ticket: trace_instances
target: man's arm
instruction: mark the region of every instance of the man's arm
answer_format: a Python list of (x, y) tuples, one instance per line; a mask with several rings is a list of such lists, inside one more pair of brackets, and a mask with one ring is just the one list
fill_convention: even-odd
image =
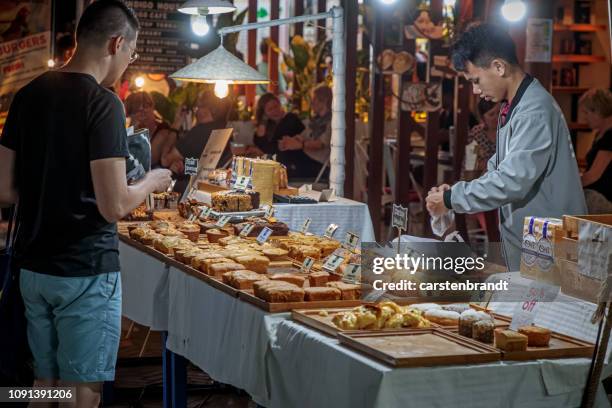
[(164, 190), (171, 184), (171, 171), (164, 169), (157, 169), (150, 172), (140, 181), (128, 187), (126, 176), (125, 158), (105, 158), (90, 162), (93, 184), (98, 208), (102, 216), (110, 223), (116, 222), (124, 217), (141, 204), (150, 193)]
[[(489, 171), (479, 178), (470, 182), (459, 182), (452, 186), (450, 192), (445, 193), (452, 205), (452, 209), (460, 213), (472, 213), (491, 210), (499, 208), (506, 204), (521, 200), (526, 196), (537, 181), (543, 174), (549, 162), (552, 146), (552, 125), (549, 118), (538, 115), (521, 115), (517, 119), (509, 145), (508, 153), (495, 169), (492, 161), (496, 156), (489, 161), (488, 166)], [(559, 143), (567, 142), (560, 137)]]
[(18, 195), (14, 185), (14, 175), (15, 157), (16, 155), (14, 151), (4, 146), (0, 145), (0, 208), (9, 207), (17, 202)]

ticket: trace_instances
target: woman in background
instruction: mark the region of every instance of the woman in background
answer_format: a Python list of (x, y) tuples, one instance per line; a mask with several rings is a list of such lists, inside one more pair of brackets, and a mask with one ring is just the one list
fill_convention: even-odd
[(500, 111), (500, 104), (481, 99), (478, 104), (478, 110), (480, 123), (471, 128), (468, 135), (468, 144), (475, 140), (476, 144), (476, 162), (474, 168), (470, 169), (476, 172), (478, 177), (487, 170), (487, 162), (496, 153), (496, 140), (498, 119)]
[(136, 129), (145, 128), (149, 130), (149, 137), (151, 145), (151, 168), (162, 166), (162, 157), (166, 154), (173, 148), (177, 141), (177, 132), (168, 123), (164, 122), (156, 112), (152, 97), (146, 92), (136, 92), (129, 95), (125, 101), (126, 115), (130, 120), (131, 125)]
[(254, 144), (264, 153), (270, 155), (279, 154), (278, 143), (284, 136), (294, 136), (300, 134), (305, 128), (298, 116), (292, 113), (287, 113), (283, 108), (278, 98), (269, 92), (260, 97), (257, 103), (256, 110), (256, 131), (254, 137)]
[(580, 99), (579, 104), (585, 116), (586, 121), (596, 133), (592, 146), (586, 156), (587, 167), (581, 178), (588, 210), (590, 214), (597, 214), (612, 213), (612, 93), (606, 89), (590, 89)]

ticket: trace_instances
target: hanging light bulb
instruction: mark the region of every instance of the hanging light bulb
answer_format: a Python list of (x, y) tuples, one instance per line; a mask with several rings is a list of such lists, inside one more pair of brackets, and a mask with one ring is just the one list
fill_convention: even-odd
[(395, 0), (379, 0), (384, 4), (389, 5), (394, 3), (397, 1)]
[(453, 7), (454, 8), (456, 4), (456, 0), (444, 0), (444, 6), (451, 7)]
[(214, 90), (214, 94), (219, 98), (221, 99), (226, 97), (229, 93), (229, 85), (228, 81), (227, 81), (220, 80), (215, 82)]
[(50, 68), (54, 68), (55, 65), (55, 61), (53, 59), (49, 59), (47, 62), (48, 67)]
[(205, 15), (192, 15), (191, 18), (191, 23), (192, 31), (198, 36), (202, 37), (208, 34), (210, 29)]
[(144, 77), (140, 76), (137, 76), (134, 81), (134, 84), (139, 88), (143, 88), (145, 84), (145, 80)]
[(511, 22), (516, 22), (520, 20), (525, 16), (527, 9), (526, 4), (521, 0), (505, 0), (503, 5), (501, 9), (502, 14), (505, 19)]

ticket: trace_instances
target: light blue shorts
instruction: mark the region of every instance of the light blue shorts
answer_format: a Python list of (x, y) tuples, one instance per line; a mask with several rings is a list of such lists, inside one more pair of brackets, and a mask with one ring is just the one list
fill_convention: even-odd
[(20, 286), (26, 310), (28, 341), (35, 361), (35, 374), (38, 379), (57, 379), (73, 382), (100, 382), (113, 380), (121, 331), (121, 280), (119, 272), (107, 273), (85, 277), (60, 277), (33, 272), (21, 269)]

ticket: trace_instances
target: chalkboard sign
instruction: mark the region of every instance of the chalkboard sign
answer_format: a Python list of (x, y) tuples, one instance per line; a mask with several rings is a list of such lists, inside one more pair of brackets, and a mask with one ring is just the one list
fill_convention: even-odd
[(176, 11), (186, 0), (168, 0), (164, 1), (144, 0), (127, 0), (126, 4), (134, 10), (139, 20), (141, 28), (138, 36), (137, 49), (139, 58), (128, 68), (132, 71), (151, 73), (162, 73), (171, 74), (188, 64), (187, 56), (191, 45), (191, 31), (190, 16)]

